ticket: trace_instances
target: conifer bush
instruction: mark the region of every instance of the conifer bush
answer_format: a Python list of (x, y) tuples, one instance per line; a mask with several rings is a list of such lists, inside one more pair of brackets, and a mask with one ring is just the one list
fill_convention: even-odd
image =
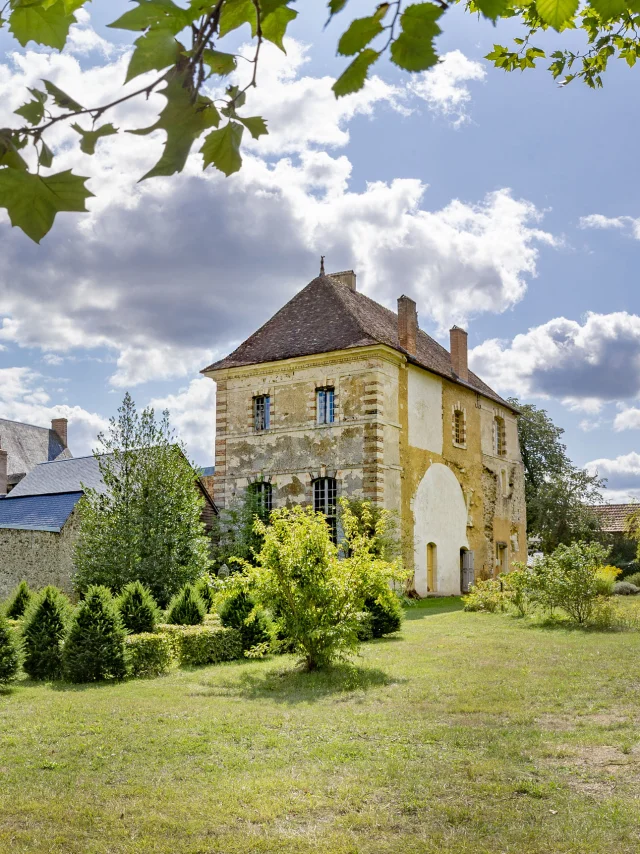
[(124, 678), (126, 671), (125, 640), (126, 634), (118, 610), (109, 590), (101, 586), (92, 586), (87, 589), (85, 599), (79, 604), (66, 641), (63, 656), (64, 672), (68, 679), (75, 683), (100, 681), (111, 678), (117, 679)]
[(32, 678), (38, 680), (53, 680), (60, 679), (64, 672), (62, 663), (64, 642), (67, 635), (72, 612), (71, 603), (56, 587), (48, 586), (33, 598), (25, 616), (23, 630), (24, 670)]
[(123, 625), (128, 632), (135, 634), (154, 633), (159, 620), (160, 614), (159, 609), (150, 591), (140, 581), (134, 581), (125, 586), (116, 602)]
[(365, 609), (371, 616), (371, 630), (373, 638), (379, 638), (400, 630), (404, 614), (400, 600), (392, 590), (388, 589), (375, 597), (368, 597), (364, 603)]
[(242, 639), (243, 650), (249, 650), (257, 645), (270, 642), (269, 624), (264, 610), (257, 605), (255, 598), (244, 590), (238, 589), (231, 594), (223, 603), (219, 612), (221, 624), (225, 627), (234, 628), (239, 631)]
[(194, 586), (190, 584), (186, 584), (179, 593), (174, 596), (169, 605), (167, 612), (167, 623), (178, 625), (203, 625), (206, 612), (206, 607), (202, 599)]
[(215, 601), (214, 590), (212, 586), (212, 578), (207, 574), (197, 580), (195, 587), (197, 592), (205, 605), (207, 613), (210, 613), (213, 609)]
[(19, 651), (17, 642), (14, 633), (9, 627), (5, 619), (0, 614), (0, 687), (7, 685), (16, 678), (19, 668)]
[(24, 616), (31, 599), (33, 595), (26, 580), (22, 580), (15, 589), (8, 600), (4, 610), (5, 616), (9, 619), (18, 619)]

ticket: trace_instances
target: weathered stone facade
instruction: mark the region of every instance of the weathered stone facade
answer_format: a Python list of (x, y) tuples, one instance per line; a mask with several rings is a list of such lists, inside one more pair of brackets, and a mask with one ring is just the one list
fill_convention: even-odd
[[(363, 315), (380, 338), (389, 340), (388, 323), (396, 326), (398, 346), (377, 342), (296, 356), (255, 361), (257, 352), (274, 350), (269, 324), (226, 359), (203, 372), (217, 382), (215, 502), (226, 508), (253, 483), (269, 482), (273, 507), (313, 502), (313, 483), (320, 478), (335, 478), (339, 496), (369, 499), (398, 514), (402, 526), (404, 561), (414, 572), (414, 589), (419, 593), (460, 593), (464, 567), (477, 577), (494, 575), (526, 557), (526, 519), (523, 471), (514, 410), (467, 370), (466, 332), (452, 329), (452, 357), (418, 328), (414, 302), (402, 296), (397, 317), (349, 289), (344, 305), (358, 311), (357, 299), (364, 301)], [(306, 313), (314, 311), (313, 288), (325, 295), (337, 287), (321, 277), (301, 292), (301, 306), (291, 325), (297, 335)], [(327, 387), (334, 392), (334, 422), (318, 424), (317, 393)], [(271, 416), (268, 429), (255, 430), (253, 401), (269, 396)], [(273, 319), (279, 333), (286, 334), (286, 308)], [(437, 361), (437, 371), (424, 368), (425, 359)], [(295, 339), (284, 352), (296, 351)], [(367, 330), (355, 331), (362, 339)]]
[(47, 585), (54, 585), (68, 593), (72, 593), (72, 578), (75, 571), (74, 564), (74, 549), (78, 532), (78, 514), (76, 509), (70, 516), (60, 533), (30, 530), (0, 529), (0, 554), (2, 558), (0, 569), (0, 600), (4, 599), (21, 580), (26, 580), (34, 590)]

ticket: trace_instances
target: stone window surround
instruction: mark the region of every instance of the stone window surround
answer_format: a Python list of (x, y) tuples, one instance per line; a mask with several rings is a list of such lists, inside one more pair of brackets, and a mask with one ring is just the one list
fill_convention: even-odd
[[(452, 442), (453, 446), (462, 449), (466, 449), (467, 447), (466, 439), (467, 435), (467, 418), (466, 407), (462, 406), (460, 402), (458, 401), (452, 405)], [(462, 425), (461, 429), (462, 437), (462, 441), (460, 442), (456, 440), (456, 413), (461, 413), (462, 419)]]

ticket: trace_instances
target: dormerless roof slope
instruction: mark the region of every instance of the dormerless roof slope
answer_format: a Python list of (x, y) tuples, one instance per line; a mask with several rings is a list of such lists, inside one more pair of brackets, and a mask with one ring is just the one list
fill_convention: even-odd
[(18, 475), (23, 475), (27, 473), (40, 463), (60, 459), (67, 459), (72, 456), (69, 450), (65, 447), (56, 433), (51, 429), (4, 419), (0, 419), (0, 446), (8, 452), (7, 464), (10, 483), (16, 481)]
[(603, 531), (611, 533), (620, 533), (625, 531), (625, 526), (628, 516), (636, 512), (640, 509), (640, 505), (628, 503), (626, 504), (594, 505), (590, 507), (599, 517), (601, 525)]
[(422, 330), (418, 330), (415, 356), (408, 353), (400, 344), (398, 337), (398, 315), (365, 295), (326, 275), (315, 278), (256, 332), (247, 339), (230, 355), (204, 369), (202, 373), (370, 345), (384, 344), (406, 355), (409, 362), (466, 386), (512, 409), (512, 407), (470, 370), (467, 383), (460, 380), (453, 371), (449, 352)]

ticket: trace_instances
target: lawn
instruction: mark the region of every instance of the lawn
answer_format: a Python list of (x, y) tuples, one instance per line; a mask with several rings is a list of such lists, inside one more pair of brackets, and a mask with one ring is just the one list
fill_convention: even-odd
[(398, 852), (518, 852), (637, 852), (640, 847), (640, 743), (638, 717), (640, 705), (640, 633), (604, 633), (534, 628), (510, 616), (463, 613), (457, 601), (440, 599), (410, 609), (400, 637), (367, 644), (356, 666), (310, 675), (295, 672), (290, 657), (183, 671), (158, 679), (88, 687), (55, 686), (21, 682), (10, 694), (0, 695), (0, 851), (57, 854), (255, 852), (334, 852), (342, 854)]

